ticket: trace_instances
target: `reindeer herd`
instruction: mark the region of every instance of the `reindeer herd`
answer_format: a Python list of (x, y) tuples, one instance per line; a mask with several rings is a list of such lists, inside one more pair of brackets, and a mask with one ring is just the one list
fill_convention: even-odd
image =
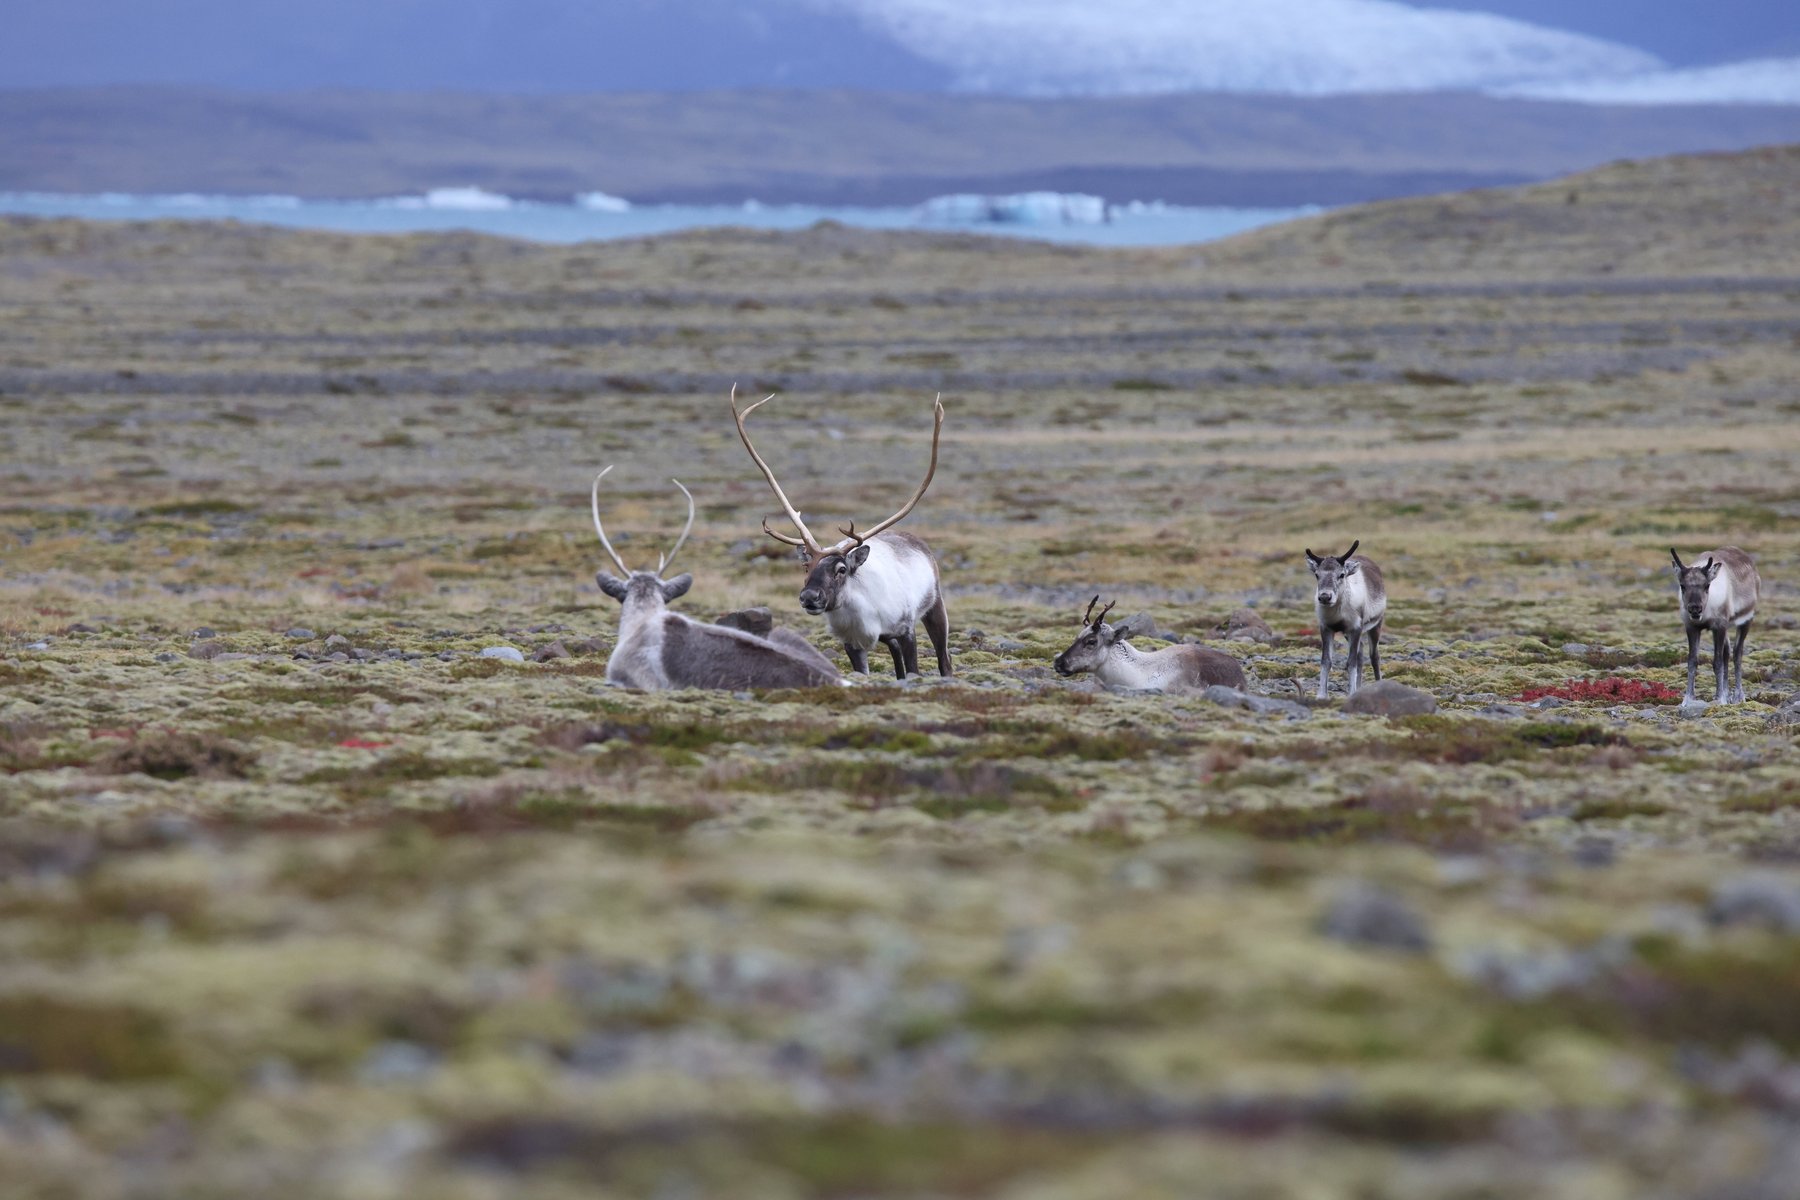
[[(897, 679), (920, 673), (916, 627), (923, 623), (941, 676), (952, 675), (947, 609), (936, 555), (918, 536), (892, 529), (916, 508), (936, 474), (945, 409), (936, 398), (929, 464), (919, 488), (890, 516), (858, 534), (852, 521), (829, 547), (818, 541), (751, 440), (745, 421), (773, 395), (739, 409), (734, 385), (729, 401), (739, 437), (798, 536), (761, 525), (767, 536), (796, 549), (806, 571), (798, 602), (809, 615), (821, 616), (855, 673), (869, 674), (869, 653), (879, 644), (891, 653)], [(610, 681), (645, 690), (700, 688), (737, 690), (823, 686), (846, 683), (836, 666), (803, 636), (779, 627), (763, 630), (695, 620), (667, 608), (692, 587), (691, 574), (662, 578), (694, 527), (695, 505), (688, 488), (671, 479), (687, 500), (688, 513), (682, 532), (654, 569), (630, 570), (615, 550), (603, 528), (599, 488), (611, 465), (594, 478), (590, 501), (596, 534), (621, 576), (596, 572), (599, 589), (622, 605), (619, 634), (605, 672)], [(1694, 705), (1700, 634), (1712, 632), (1715, 703), (1743, 703), (1742, 657), (1761, 582), (1749, 554), (1726, 545), (1688, 566), (1670, 549), (1688, 645), (1686, 704)], [(1096, 594), (1082, 620), (1082, 631), (1052, 663), (1060, 676), (1090, 673), (1108, 687), (1166, 692), (1202, 691), (1213, 685), (1245, 689), (1244, 667), (1229, 654), (1199, 645), (1177, 644), (1146, 652), (1130, 644), (1131, 629), (1106, 623), (1110, 603), (1095, 616)], [(1303, 553), (1315, 583), (1315, 613), (1321, 646), (1317, 698), (1327, 698), (1336, 635), (1347, 639), (1347, 693), (1361, 689), (1364, 644), (1373, 678), (1381, 681), (1380, 643), (1387, 605), (1383, 573), (1354, 540), (1341, 555)]]

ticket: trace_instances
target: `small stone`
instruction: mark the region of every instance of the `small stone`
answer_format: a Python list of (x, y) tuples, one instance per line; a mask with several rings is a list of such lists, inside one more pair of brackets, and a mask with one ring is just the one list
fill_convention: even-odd
[(210, 639), (217, 636), (216, 631), (210, 627), (201, 627), (193, 631), (192, 638), (196, 640)]
[(65, 628), (64, 634), (90, 634), (100, 632), (96, 627), (83, 623), (75, 623)]
[(1347, 713), (1391, 717), (1437, 713), (1438, 705), (1431, 693), (1390, 680), (1382, 680), (1363, 686), (1344, 702), (1343, 711)]
[(1538, 710), (1545, 710), (1558, 708), (1566, 706), (1568, 702), (1560, 697), (1546, 696), (1530, 703), (1527, 707)]
[(1691, 699), (1684, 699), (1677, 707), (1677, 711), (1680, 716), (1687, 718), (1692, 718), (1703, 716), (1708, 710), (1710, 706), (1706, 701), (1696, 698)]
[(194, 643), (188, 651), (190, 657), (202, 660), (213, 660), (228, 652), (229, 648), (224, 642), (217, 640), (207, 640)]
[(176, 654), (168, 652), (163, 652), (154, 656), (154, 661), (161, 663), (167, 663), (179, 661), (180, 656)]
[(298, 640), (311, 640), (316, 636), (313, 630), (303, 627), (293, 627), (286, 631), (285, 636), (291, 639)]
[(332, 634), (324, 640), (324, 647), (328, 652), (341, 650), (348, 651), (351, 647), (351, 640), (340, 634)]
[(1586, 655), (1591, 647), (1584, 643), (1572, 642), (1561, 645), (1561, 650), (1564, 654), (1574, 657), (1581, 657)]
[(1203, 693), (1204, 699), (1223, 706), (1247, 709), (1260, 715), (1281, 714), (1292, 720), (1309, 719), (1312, 711), (1304, 705), (1294, 701), (1262, 696), (1221, 685), (1211, 685)]
[(774, 620), (770, 609), (766, 605), (738, 610), (722, 614), (715, 623), (722, 626), (736, 629), (759, 636), (766, 636), (774, 629)]
[(1015, 639), (1002, 637), (994, 640), (990, 644), (991, 648), (1002, 651), (1016, 652), (1030, 649), (1028, 644)]
[(1784, 700), (1766, 720), (1768, 726), (1776, 728), (1786, 728), (1800, 725), (1800, 693), (1795, 693)]
[(50, 649), (50, 642), (41, 640), (27, 645), (24, 649), (35, 651), (45, 651)]
[(1739, 874), (1720, 882), (1714, 889), (1708, 913), (1714, 923), (1722, 925), (1752, 923), (1783, 933), (1800, 933), (1800, 880), (1766, 872)]
[(373, 661), (379, 657), (375, 652), (365, 649), (358, 648), (350, 651), (350, 656), (352, 660), (361, 662), (368, 661)]
[(569, 651), (560, 640), (552, 642), (536, 651), (532, 656), (532, 661), (542, 663), (571, 657)]
[(338, 663), (350, 662), (350, 657), (346, 652), (338, 651), (326, 655), (322, 661)]
[(495, 659), (515, 663), (522, 663), (526, 660), (523, 652), (513, 647), (507, 646), (490, 646), (481, 650), (479, 654), (480, 658)]
[(449, 650), (445, 650), (440, 652), (435, 656), (439, 661), (450, 662), (455, 660), (457, 656), (455, 651)]
[(1368, 883), (1357, 883), (1340, 891), (1331, 901), (1319, 919), (1318, 928), (1324, 936), (1349, 943), (1423, 954), (1432, 944), (1426, 921), (1406, 900), (1387, 890)]

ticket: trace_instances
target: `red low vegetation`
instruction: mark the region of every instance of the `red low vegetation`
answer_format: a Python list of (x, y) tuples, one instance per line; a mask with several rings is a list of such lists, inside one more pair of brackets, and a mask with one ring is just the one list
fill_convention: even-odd
[(1528, 703), (1548, 696), (1575, 702), (1602, 702), (1618, 704), (1643, 703), (1665, 703), (1678, 701), (1682, 694), (1679, 690), (1658, 682), (1614, 677), (1592, 680), (1571, 680), (1559, 685), (1526, 689), (1517, 699)]

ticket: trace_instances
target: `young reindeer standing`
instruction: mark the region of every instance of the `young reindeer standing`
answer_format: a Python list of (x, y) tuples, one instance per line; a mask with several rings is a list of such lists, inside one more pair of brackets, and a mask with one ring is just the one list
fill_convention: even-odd
[(803, 638), (789, 630), (777, 629), (766, 639), (744, 632), (695, 620), (667, 610), (667, 604), (689, 591), (693, 576), (684, 573), (666, 581), (660, 577), (686, 540), (695, 520), (695, 503), (687, 488), (671, 479), (688, 499), (687, 523), (671, 551), (660, 557), (655, 570), (630, 571), (613, 548), (602, 526), (599, 504), (600, 482), (613, 467), (608, 466), (594, 478), (591, 496), (593, 520), (601, 544), (624, 578), (598, 571), (595, 580), (604, 593), (623, 604), (618, 639), (606, 667), (607, 680), (645, 690), (688, 688), (746, 689), (811, 687), (843, 682), (836, 668)]
[(868, 653), (878, 642), (890, 650), (898, 679), (919, 672), (915, 625), (922, 621), (935, 651), (940, 675), (949, 676), (948, 621), (937, 561), (926, 543), (912, 534), (886, 531), (910, 514), (934, 478), (944, 411), (940, 396), (935, 402), (930, 464), (922, 484), (896, 513), (859, 535), (852, 524), (841, 531), (845, 539), (826, 547), (814, 537), (748, 436), (744, 421), (773, 395), (738, 410), (734, 384), (730, 402), (740, 437), (800, 537), (792, 537), (771, 529), (765, 517), (762, 529), (772, 538), (802, 550), (807, 574), (798, 600), (809, 614), (823, 616), (833, 637), (842, 643), (854, 671), (868, 674)]
[(1378, 647), (1387, 605), (1382, 572), (1372, 560), (1355, 554), (1360, 538), (1342, 556), (1318, 556), (1306, 548), (1305, 557), (1316, 582), (1315, 611), (1321, 644), (1321, 664), (1317, 698), (1326, 699), (1335, 633), (1346, 633), (1348, 644), (1348, 693), (1354, 695), (1361, 687), (1361, 640), (1368, 636), (1370, 662), (1376, 682), (1382, 678)]
[[(1700, 633), (1706, 629), (1713, 633), (1714, 703), (1742, 703), (1746, 699), (1742, 681), (1742, 654), (1749, 627), (1754, 619), (1761, 581), (1750, 555), (1733, 545), (1716, 549), (1694, 566), (1685, 566), (1674, 549), (1670, 548), (1688, 644), (1687, 683), (1683, 704), (1696, 703), (1695, 687)], [(1736, 631), (1734, 648), (1727, 654), (1727, 635), (1732, 626)], [(1728, 665), (1734, 669), (1735, 683), (1728, 687)]]
[(1128, 643), (1126, 631), (1107, 624), (1105, 618), (1115, 605), (1110, 603), (1095, 617), (1096, 594), (1083, 618), (1084, 631), (1053, 662), (1055, 670), (1063, 677), (1090, 670), (1102, 684), (1112, 687), (1174, 692), (1201, 691), (1214, 684), (1242, 690), (1247, 684), (1241, 665), (1229, 655), (1213, 649), (1189, 644), (1172, 645), (1152, 652), (1139, 651)]

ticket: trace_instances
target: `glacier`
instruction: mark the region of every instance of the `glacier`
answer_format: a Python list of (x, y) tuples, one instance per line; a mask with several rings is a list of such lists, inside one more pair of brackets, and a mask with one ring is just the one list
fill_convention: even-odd
[(1658, 71), (1620, 77), (1555, 80), (1497, 90), (1496, 94), (1536, 99), (1567, 100), (1594, 103), (1650, 105), (1675, 104), (1800, 104), (1800, 57), (1747, 60), (1709, 67)]
[(850, 11), (918, 56), (949, 68), (961, 90), (1026, 95), (1118, 95), (1194, 91), (1269, 92), (1306, 95), (1435, 90), (1492, 90), (1580, 80), (1621, 79), (1661, 73), (1666, 65), (1654, 55), (1625, 45), (1484, 13), (1413, 7), (1385, 0), (1094, 0), (802, 0), (812, 5)]

